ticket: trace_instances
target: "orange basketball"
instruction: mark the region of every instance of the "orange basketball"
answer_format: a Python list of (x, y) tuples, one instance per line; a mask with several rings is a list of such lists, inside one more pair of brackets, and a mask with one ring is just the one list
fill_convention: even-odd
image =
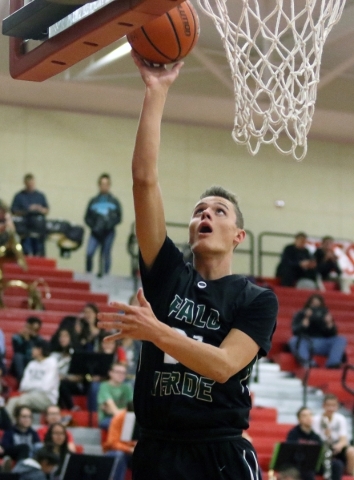
[(128, 41), (135, 52), (145, 60), (154, 64), (167, 64), (175, 62), (185, 57), (192, 49), (198, 40), (199, 34), (199, 19), (196, 11), (190, 2), (186, 0), (178, 6), (140, 28), (130, 33), (127, 37)]

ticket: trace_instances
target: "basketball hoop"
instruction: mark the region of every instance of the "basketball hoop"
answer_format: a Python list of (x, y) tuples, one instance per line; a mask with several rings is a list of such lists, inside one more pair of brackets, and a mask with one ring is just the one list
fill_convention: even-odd
[(291, 155), (301, 161), (307, 153), (307, 135), (312, 122), (320, 73), (320, 65), (324, 42), (335, 23), (340, 20), (346, 0), (236, 0), (220, 0), (198, 0), (200, 6), (204, 12), (212, 18), (222, 39), (233, 78), (235, 99), (235, 120), (232, 135), (236, 143), (246, 145), (252, 155), (258, 154), (261, 144), (273, 144), (282, 154)]

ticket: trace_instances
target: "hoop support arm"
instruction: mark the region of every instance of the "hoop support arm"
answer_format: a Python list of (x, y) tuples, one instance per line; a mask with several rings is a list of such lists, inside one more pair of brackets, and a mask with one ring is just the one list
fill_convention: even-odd
[[(20, 38), (10, 37), (10, 74), (12, 78), (17, 79), (40, 82), (58, 74), (136, 29), (180, 4), (184, 0), (117, 0), (106, 5), (96, 12), (42, 43), (34, 49), (27, 52), (25, 50), (25, 41)], [(23, 0), (10, 0), (10, 14), (23, 7)]]

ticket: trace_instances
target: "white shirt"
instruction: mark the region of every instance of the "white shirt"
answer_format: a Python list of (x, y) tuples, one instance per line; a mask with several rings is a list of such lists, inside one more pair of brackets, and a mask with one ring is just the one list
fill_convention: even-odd
[[(314, 431), (320, 436), (323, 441), (327, 440), (325, 433), (325, 429), (329, 427), (330, 433), (330, 438), (333, 443), (335, 443), (342, 437), (348, 438), (347, 424), (346, 419), (343, 415), (337, 412), (334, 412), (330, 421), (328, 418), (323, 416), (323, 414), (314, 416), (312, 426)], [(327, 423), (323, 421), (324, 417)]]
[(59, 393), (59, 372), (56, 358), (50, 356), (41, 361), (33, 360), (26, 366), (23, 377), (20, 384), (20, 392), (39, 391), (45, 393), (53, 404), (57, 404)]

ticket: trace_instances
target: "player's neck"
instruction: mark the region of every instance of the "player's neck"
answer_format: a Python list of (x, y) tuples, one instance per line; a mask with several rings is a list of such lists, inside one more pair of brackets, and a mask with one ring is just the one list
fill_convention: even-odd
[(230, 257), (226, 256), (221, 257), (213, 255), (209, 256), (197, 256), (197, 254), (194, 258), (194, 267), (199, 274), (206, 280), (215, 280), (232, 274), (231, 264)]

